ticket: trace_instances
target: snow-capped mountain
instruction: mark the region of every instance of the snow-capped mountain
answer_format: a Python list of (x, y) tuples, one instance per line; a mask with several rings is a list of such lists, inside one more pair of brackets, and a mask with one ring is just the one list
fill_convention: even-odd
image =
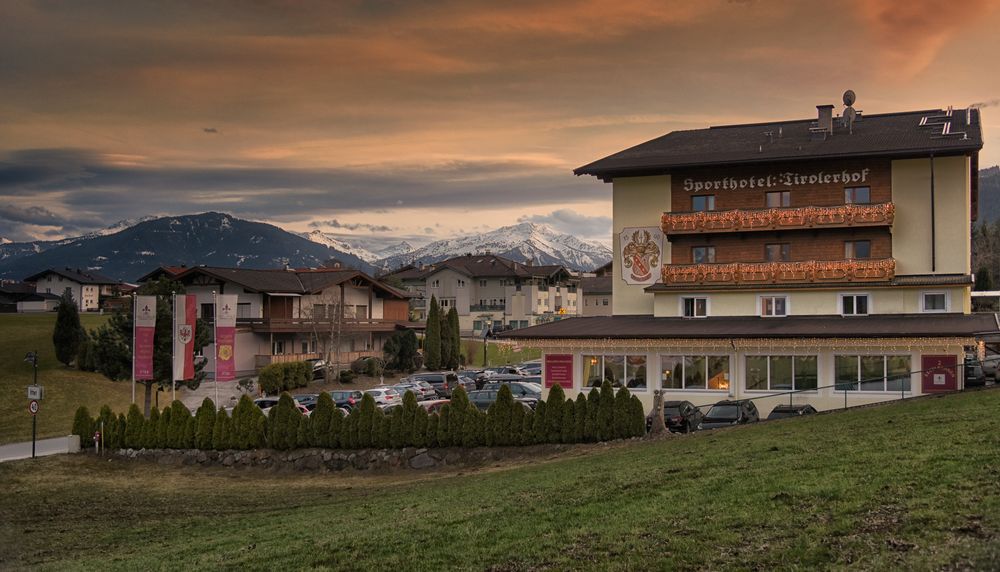
[(386, 268), (397, 268), (411, 262), (432, 263), (468, 253), (481, 253), (488, 252), (520, 262), (531, 261), (538, 265), (559, 264), (575, 270), (592, 270), (608, 262), (612, 256), (611, 250), (605, 246), (580, 240), (571, 235), (559, 233), (547, 225), (527, 222), (500, 228), (486, 233), (437, 241), (405, 254), (391, 256), (378, 261), (375, 266)]
[(403, 241), (397, 244), (391, 245), (381, 250), (375, 251), (378, 257), (377, 260), (381, 260), (397, 256), (411, 254), (415, 249), (412, 245), (405, 241)]

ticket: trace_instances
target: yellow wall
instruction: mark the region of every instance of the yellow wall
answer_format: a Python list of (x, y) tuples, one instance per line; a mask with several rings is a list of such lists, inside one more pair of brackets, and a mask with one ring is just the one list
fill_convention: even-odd
[(896, 208), (893, 229), (893, 256), (896, 260), (896, 275), (940, 273), (953, 273), (968, 274), (970, 270), (971, 240), (969, 159), (965, 156), (934, 158), (934, 173), (936, 264), (932, 272), (930, 187), (931, 183), (931, 159), (913, 159), (892, 161), (892, 199)]
[[(889, 288), (848, 288), (832, 290), (770, 290), (766, 294), (784, 294), (789, 296), (789, 310), (792, 315), (831, 315), (840, 314), (839, 293), (867, 293), (870, 297), (871, 306), (869, 311), (874, 314), (921, 313), (921, 292), (947, 292), (949, 299), (949, 312), (970, 313), (968, 287), (951, 287), (946, 288), (937, 287)], [(765, 292), (758, 291), (719, 292), (703, 293), (693, 291), (682, 293), (659, 293), (655, 295), (654, 315), (662, 317), (681, 316), (680, 297), (696, 295), (709, 297), (709, 316), (752, 316), (758, 314), (757, 296)]]
[[(613, 285), (612, 306), (616, 315), (641, 314), (653, 314), (653, 295), (644, 291), (645, 286), (632, 286), (625, 284), (621, 277), (621, 265), (618, 259), (620, 250), (619, 235), (623, 228), (645, 226), (660, 226), (663, 212), (669, 211), (671, 202), (671, 176), (666, 176), (616, 178), (613, 183), (613, 246), (615, 261), (613, 268)], [(665, 242), (662, 255), (664, 261), (670, 260), (670, 245)]]

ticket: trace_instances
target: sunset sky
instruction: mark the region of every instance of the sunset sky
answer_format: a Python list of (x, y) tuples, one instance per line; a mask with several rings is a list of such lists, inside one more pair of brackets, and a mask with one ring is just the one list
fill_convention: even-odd
[(419, 243), (529, 220), (543, 222), (584, 239), (609, 241), (611, 187), (570, 172), (575, 167), (670, 131), (720, 124), (812, 117), (817, 104), (839, 104), (848, 87), (858, 93), (857, 107), (867, 114), (976, 104), (982, 106), (985, 140), (981, 166), (1000, 164), (1000, 0), (936, 1), (845, 0), (841, 2), (566, 0), (549, 2), (275, 1), (10, 1), (0, 2), (0, 235), (15, 240), (74, 236), (128, 217), (220, 211), (301, 231), (317, 228), (340, 234)]

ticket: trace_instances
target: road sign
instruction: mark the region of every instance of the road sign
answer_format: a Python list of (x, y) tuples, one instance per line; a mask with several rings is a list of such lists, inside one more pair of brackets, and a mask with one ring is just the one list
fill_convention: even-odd
[(27, 397), (31, 400), (38, 400), (42, 399), (44, 395), (43, 386), (37, 384), (28, 386)]
[(31, 400), (29, 403), (29, 410), (32, 415), (36, 415), (39, 409), (39, 405), (37, 400)]

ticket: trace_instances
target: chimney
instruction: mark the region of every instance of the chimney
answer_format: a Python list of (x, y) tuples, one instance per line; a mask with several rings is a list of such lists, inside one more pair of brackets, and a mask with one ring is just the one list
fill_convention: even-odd
[(833, 105), (817, 105), (818, 115), (817, 128), (821, 129), (828, 134), (832, 134), (833, 130)]

